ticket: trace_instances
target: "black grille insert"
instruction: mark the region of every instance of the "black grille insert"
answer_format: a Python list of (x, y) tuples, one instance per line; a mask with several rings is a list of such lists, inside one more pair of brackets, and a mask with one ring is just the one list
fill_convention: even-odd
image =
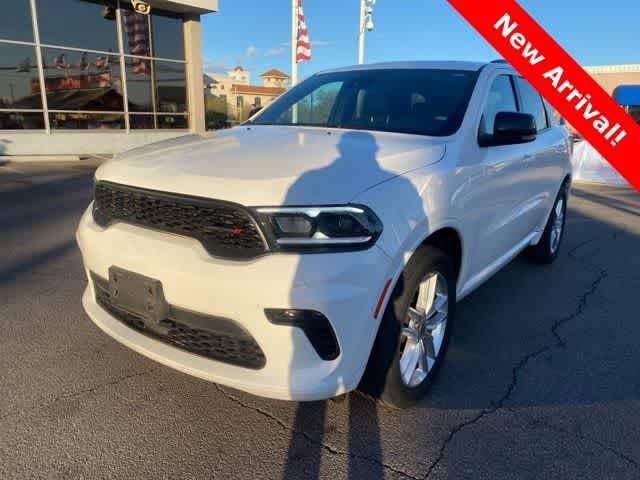
[(124, 324), (137, 331), (168, 344), (198, 355), (234, 365), (252, 369), (262, 369), (266, 362), (263, 352), (253, 337), (235, 322), (229, 319), (199, 314), (169, 305), (169, 317), (161, 322), (151, 330), (147, 326), (143, 318), (133, 313), (121, 309), (112, 301), (108, 281), (97, 275), (92, 273), (92, 278), (96, 294), (96, 300), (99, 305)]
[(225, 258), (240, 259), (250, 259), (265, 253), (266, 247), (255, 221), (247, 209), (234, 203), (155, 191), (105, 182), (98, 182), (95, 187), (93, 214), (94, 220), (100, 225), (105, 227), (114, 222), (118, 221), (191, 237), (199, 240), (211, 255)]

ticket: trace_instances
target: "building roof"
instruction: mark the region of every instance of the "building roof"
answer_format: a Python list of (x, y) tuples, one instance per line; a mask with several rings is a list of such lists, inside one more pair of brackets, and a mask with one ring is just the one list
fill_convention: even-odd
[(290, 77), (285, 73), (277, 69), (271, 69), (267, 71), (260, 75), (260, 77), (269, 77), (287, 79)]
[(146, 0), (152, 6), (152, 12), (155, 8), (172, 11), (178, 13), (190, 13), (203, 14), (218, 11), (218, 0)]
[(285, 92), (286, 89), (282, 88), (274, 87), (270, 87), (251, 85), (233, 84), (231, 89), (232, 93), (239, 94), (245, 94), (266, 95), (277, 96)]
[(238, 65), (235, 67), (234, 67), (232, 71), (244, 71), (244, 68), (242, 66)]
[(586, 71), (591, 74), (606, 74), (629, 73), (636, 73), (640, 72), (640, 64), (624, 64), (622, 65), (611, 65), (589, 66), (585, 67)]

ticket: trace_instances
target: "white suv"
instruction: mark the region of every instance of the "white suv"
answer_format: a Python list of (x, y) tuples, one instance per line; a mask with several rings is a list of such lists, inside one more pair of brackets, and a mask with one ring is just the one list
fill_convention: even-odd
[(505, 63), (415, 62), (348, 67), (316, 74), (295, 87), (240, 127), (209, 135), (191, 135), (133, 150), (101, 166), (96, 174), (95, 199), (82, 218), (77, 235), (89, 281), (82, 303), (92, 320), (109, 335), (142, 354), (185, 373), (257, 394), (281, 399), (314, 400), (339, 395), (358, 387), (394, 406), (410, 406), (426, 392), (445, 353), (453, 325), (456, 303), (525, 249), (538, 262), (553, 262), (562, 238), (570, 176), (570, 147), (566, 130), (554, 123), (550, 110), (533, 88)]

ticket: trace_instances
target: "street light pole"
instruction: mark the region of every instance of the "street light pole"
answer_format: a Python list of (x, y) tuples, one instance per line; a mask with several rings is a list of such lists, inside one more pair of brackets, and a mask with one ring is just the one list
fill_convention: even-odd
[(367, 31), (372, 31), (374, 27), (372, 18), (373, 10), (372, 6), (375, 4), (376, 0), (360, 0), (360, 16), (358, 42), (358, 64), (364, 64), (365, 48), (365, 35)]

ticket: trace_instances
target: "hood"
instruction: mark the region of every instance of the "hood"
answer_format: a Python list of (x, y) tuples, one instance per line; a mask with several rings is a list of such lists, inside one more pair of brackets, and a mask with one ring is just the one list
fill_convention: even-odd
[(279, 126), (252, 126), (242, 127), (206, 135), (190, 135), (157, 143), (129, 151), (102, 165), (96, 173), (96, 179), (157, 190), (225, 200), (249, 206), (267, 206), (347, 203), (359, 193), (377, 184), (414, 169), (439, 161), (445, 153), (445, 145), (427, 137), (394, 133)]

